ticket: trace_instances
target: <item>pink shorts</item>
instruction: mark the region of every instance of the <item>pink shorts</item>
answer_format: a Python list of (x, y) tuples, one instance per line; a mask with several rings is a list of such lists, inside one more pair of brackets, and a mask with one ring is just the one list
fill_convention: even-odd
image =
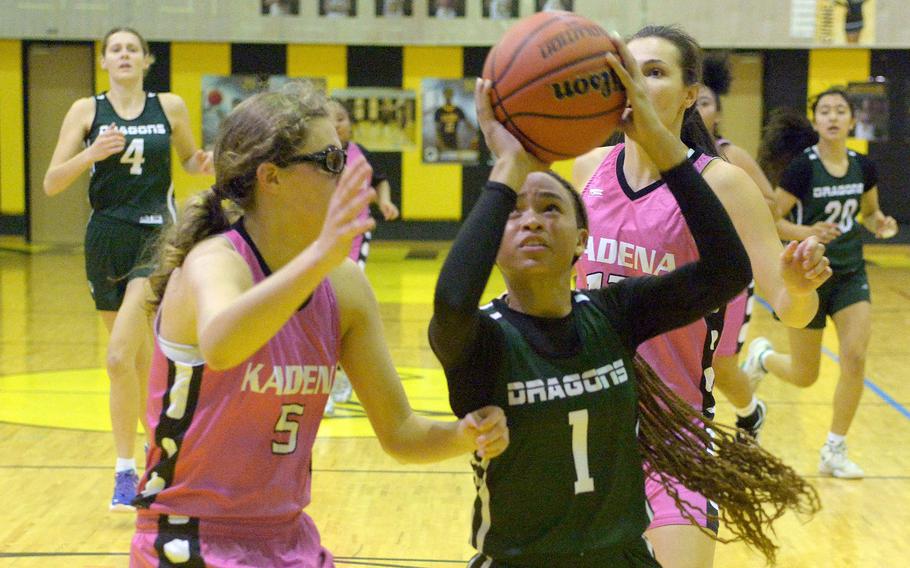
[[(653, 512), (653, 517), (648, 529), (671, 525), (691, 525), (692, 523), (678, 508), (674, 499), (659, 481), (657, 475), (645, 468), (646, 477), (645, 482), (646, 497)], [(699, 525), (710, 529), (716, 533), (719, 526), (717, 505), (702, 495), (687, 488), (675, 480), (671, 483), (678, 493), (681, 500), (685, 502), (684, 507), (695, 519)]]
[(267, 567), (331, 568), (335, 566), (332, 554), (320, 544), (319, 534), (311, 518), (305, 512), (279, 522), (248, 524), (243, 522), (211, 521), (187, 517), (147, 514), (139, 514), (130, 552), (130, 568), (149, 568), (163, 566), (185, 566), (189, 568), (252, 568)]
[(754, 300), (754, 282), (750, 282), (749, 287), (728, 303), (726, 307), (721, 337), (716, 349), (715, 355), (725, 357), (735, 356), (739, 353), (746, 338)]

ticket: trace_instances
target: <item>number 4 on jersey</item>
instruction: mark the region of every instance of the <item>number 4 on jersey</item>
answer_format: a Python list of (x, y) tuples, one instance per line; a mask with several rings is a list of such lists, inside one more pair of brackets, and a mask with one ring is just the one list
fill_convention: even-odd
[(121, 158), (120, 162), (131, 166), (128, 172), (132, 175), (142, 175), (142, 165), (144, 162), (144, 138), (134, 138), (130, 143)]

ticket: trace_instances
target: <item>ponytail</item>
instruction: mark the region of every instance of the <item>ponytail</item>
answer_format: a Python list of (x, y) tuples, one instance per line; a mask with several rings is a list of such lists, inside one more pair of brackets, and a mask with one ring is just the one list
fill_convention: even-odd
[(715, 139), (707, 128), (698, 111), (695, 104), (685, 109), (680, 137), (684, 144), (688, 147), (699, 151), (710, 156), (715, 157), (719, 156), (716, 146)]
[(819, 139), (818, 134), (804, 113), (790, 108), (783, 107), (772, 110), (764, 130), (758, 154), (758, 162), (771, 184), (776, 187), (779, 183), (782, 175), (794, 158), (800, 154), (807, 148), (817, 143)]
[[(671, 391), (639, 355), (634, 360), (639, 396), (639, 448), (648, 469), (674, 500), (681, 513), (711, 538), (722, 543), (744, 541), (759, 551), (773, 564), (777, 548), (769, 536), (773, 531), (772, 524), (788, 509), (811, 516), (821, 508), (816, 490), (786, 464), (753, 442), (736, 441), (736, 430), (707, 419)], [(726, 539), (701, 526), (683, 506), (689, 504), (679, 494), (675, 486), (677, 482), (719, 504), (720, 518), (734, 537)]]
[(155, 269), (149, 278), (152, 294), (149, 300), (149, 311), (157, 310), (172, 272), (182, 265), (189, 251), (199, 242), (212, 235), (226, 231), (233, 220), (239, 217), (238, 211), (233, 208), (227, 210), (223, 207), (221, 195), (213, 187), (191, 197), (180, 215), (180, 222), (171, 225), (162, 233), (157, 247), (158, 261)]

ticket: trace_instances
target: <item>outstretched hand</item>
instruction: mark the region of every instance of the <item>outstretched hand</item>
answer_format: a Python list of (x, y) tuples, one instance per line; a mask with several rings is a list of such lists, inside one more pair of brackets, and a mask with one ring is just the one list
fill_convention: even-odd
[(200, 149), (197, 149), (191, 158), (192, 167), (192, 171), (197, 174), (214, 175), (214, 169), (213, 152)]
[(372, 169), (365, 160), (358, 160), (354, 165), (346, 167), (331, 198), (321, 232), (317, 240), (328, 260), (335, 264), (341, 263), (348, 255), (355, 237), (375, 227), (375, 220), (369, 216), (363, 220), (359, 218), (360, 213), (376, 196), (375, 190), (371, 188), (364, 189), (372, 174)]
[(504, 411), (498, 406), (486, 406), (470, 413), (458, 422), (459, 433), (472, 439), (477, 454), (483, 459), (490, 459), (501, 455), (507, 448), (509, 444), (509, 432)]
[(814, 291), (833, 275), (828, 258), (824, 256), (825, 246), (821, 244), (816, 236), (812, 236), (800, 242), (792, 241), (784, 248), (781, 254), (781, 274), (787, 289), (797, 295), (804, 295)]

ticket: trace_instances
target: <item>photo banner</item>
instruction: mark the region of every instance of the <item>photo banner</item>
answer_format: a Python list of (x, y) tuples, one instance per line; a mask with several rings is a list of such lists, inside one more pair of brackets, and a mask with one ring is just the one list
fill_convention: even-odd
[(480, 139), (474, 102), (474, 94), (475, 78), (459, 79), (423, 79), (422, 84), (422, 154), (424, 163), (459, 163), (473, 165), (478, 164)]
[(386, 88), (354, 88), (334, 90), (331, 95), (346, 107), (352, 123), (352, 140), (370, 151), (396, 152), (416, 148), (416, 96), (414, 91)]

